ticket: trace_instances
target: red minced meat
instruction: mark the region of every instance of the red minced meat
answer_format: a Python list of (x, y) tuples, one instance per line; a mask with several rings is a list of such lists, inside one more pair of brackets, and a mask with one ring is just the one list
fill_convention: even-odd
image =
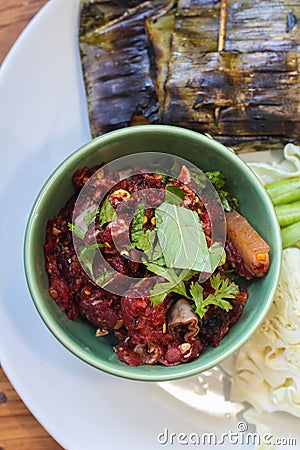
[[(198, 357), (206, 346), (217, 346), (228, 331), (238, 321), (248, 297), (247, 291), (241, 288), (235, 298), (231, 301), (233, 308), (228, 312), (211, 305), (199, 325), (200, 329), (198, 335), (185, 340), (182, 332), (170, 332), (167, 325), (168, 311), (179, 298), (178, 294), (169, 294), (163, 302), (157, 306), (153, 306), (145, 289), (151, 282), (152, 273), (147, 271), (145, 265), (122, 256), (115, 247), (112, 237), (112, 226), (108, 224), (100, 226), (98, 217), (95, 224), (96, 232), (90, 236), (91, 242), (95, 238), (104, 246), (101, 250), (107, 262), (117, 271), (124, 275), (142, 278), (142, 282), (130, 288), (122, 297), (109, 292), (95, 284), (83, 269), (76, 254), (71, 233), (67, 224), (72, 222), (74, 206), (81, 189), (100, 166), (78, 169), (72, 177), (77, 193), (59, 213), (56, 217), (48, 221), (44, 248), (45, 260), (45, 267), (49, 277), (49, 293), (61, 310), (66, 312), (68, 319), (75, 320), (81, 315), (97, 328), (97, 335), (113, 334), (118, 340), (115, 350), (121, 360), (132, 366), (143, 364), (160, 364), (171, 366), (191, 361)], [(111, 189), (110, 193), (118, 189), (125, 189), (130, 193), (132, 198), (139, 189), (154, 188), (158, 190), (151, 193), (153, 204), (158, 206), (163, 200), (166, 181), (159, 175), (143, 173), (119, 182), (116, 174), (106, 173), (104, 165), (103, 175), (99, 176), (92, 188), (94, 199), (100, 198), (102, 192)], [(204, 231), (210, 241), (211, 225), (203, 204), (192, 191), (177, 180), (174, 184), (184, 189), (189, 208), (198, 212), (204, 224)], [(242, 275), (244, 270), (238, 253), (228, 241), (225, 248), (230, 256), (230, 260), (235, 267), (239, 267)], [(145, 212), (148, 219), (144, 226), (144, 230), (154, 228), (151, 219), (155, 211), (149, 208)], [(88, 196), (82, 200), (82, 210), (89, 204)], [(118, 211), (118, 220), (122, 219), (122, 204)]]

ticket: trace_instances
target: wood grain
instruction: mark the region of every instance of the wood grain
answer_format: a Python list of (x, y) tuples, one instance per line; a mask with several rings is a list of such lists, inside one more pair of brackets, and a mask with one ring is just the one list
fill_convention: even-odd
[(10, 1), (1, 0), (0, 3), (0, 64), (2, 63), (10, 48), (28, 23), (33, 17), (47, 2), (47, 0), (29, 0), (25, 1), (19, 0), (8, 0)]
[[(0, 365), (0, 450), (60, 450), (61, 446), (52, 438), (32, 415), (20, 398), (7, 378)], [(29, 0), (25, 1), (17, 0), (0, 0), (0, 64), (1, 64), (11, 47), (28, 23), (33, 17), (47, 2), (47, 0)]]
[(19, 397), (0, 366), (0, 450), (59, 450), (61, 448), (37, 421), (30, 412)]

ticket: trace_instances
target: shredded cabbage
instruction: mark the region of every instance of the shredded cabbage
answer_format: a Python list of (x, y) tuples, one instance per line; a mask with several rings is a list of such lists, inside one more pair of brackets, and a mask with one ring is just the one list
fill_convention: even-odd
[(287, 143), (284, 148), (283, 153), (284, 158), (282, 162), (270, 164), (266, 163), (248, 163), (249, 167), (254, 171), (263, 184), (271, 183), (273, 181), (294, 176), (300, 175), (300, 146), (297, 146), (291, 143)]
[[(300, 418), (300, 248), (288, 248), (282, 251), (282, 268), (278, 288), (273, 303), (267, 316), (258, 329), (240, 350), (223, 364), (223, 368), (232, 375), (231, 392), (231, 401), (246, 402), (251, 406), (243, 412), (243, 416), (248, 422), (256, 425), (257, 431), (261, 434), (266, 431), (274, 431), (264, 423), (265, 413), (284, 412), (289, 413), (296, 417)], [(264, 163), (252, 163), (248, 164), (263, 184), (271, 183), (276, 180), (300, 175), (300, 147), (290, 143), (285, 146), (283, 153), (284, 158), (282, 162), (270, 164)]]
[[(278, 288), (271, 308), (267, 317), (255, 333), (237, 353), (234, 360), (232, 378), (232, 401), (247, 401), (258, 413), (267, 412), (284, 411), (300, 418), (300, 276), (300, 250), (296, 248), (288, 248), (283, 251), (283, 264)], [(253, 416), (253, 411), (247, 413), (248, 417)]]

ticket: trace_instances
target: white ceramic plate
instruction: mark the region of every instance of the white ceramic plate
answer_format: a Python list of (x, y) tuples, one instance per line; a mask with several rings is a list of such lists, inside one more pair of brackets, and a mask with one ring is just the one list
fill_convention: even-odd
[[(0, 181), (1, 224), (0, 347), (0, 361), (16, 390), (32, 412), (55, 439), (65, 448), (72, 450), (129, 448), (133, 450), (196, 447), (193, 443), (188, 443), (187, 437), (210, 433), (220, 434), (236, 430), (236, 414), (241, 407), (225, 400), (226, 380), (217, 368), (210, 379), (215, 381), (211, 387), (194, 377), (187, 382), (164, 385), (126, 381), (100, 372), (77, 359), (56, 341), (42, 322), (35, 309), (26, 286), (22, 257), (24, 231), (29, 212), (40, 187), (51, 172), (65, 157), (90, 138), (84, 91), (77, 45), (77, 27), (79, 0), (51, 0), (35, 18), (22, 35), (2, 65), (0, 76), (0, 143), (2, 167)], [(221, 448), (242, 448), (241, 444), (231, 445), (226, 441)], [(200, 448), (212, 448), (210, 444)]]

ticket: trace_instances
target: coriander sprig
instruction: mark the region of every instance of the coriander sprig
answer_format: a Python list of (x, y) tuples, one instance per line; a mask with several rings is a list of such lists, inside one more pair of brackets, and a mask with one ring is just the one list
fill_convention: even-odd
[(214, 305), (219, 307), (223, 309), (227, 312), (232, 309), (232, 304), (225, 299), (233, 299), (238, 292), (240, 288), (234, 282), (230, 282), (228, 278), (222, 280), (219, 272), (218, 274), (211, 276), (209, 280), (211, 286), (214, 290), (214, 292), (209, 294), (205, 299), (203, 293), (203, 288), (197, 281), (196, 283), (192, 282), (190, 288), (190, 293), (195, 305), (194, 310), (201, 320), (207, 311), (207, 310), (210, 305)]
[(151, 263), (145, 263), (148, 270), (156, 274), (156, 275), (164, 277), (167, 281), (157, 283), (150, 292), (150, 300), (154, 306), (156, 306), (163, 302), (169, 293), (176, 293), (181, 295), (194, 303), (194, 312), (202, 319), (210, 305), (214, 305), (223, 309), (227, 312), (232, 309), (232, 304), (226, 299), (233, 299), (239, 291), (239, 286), (227, 278), (222, 280), (220, 273), (213, 275), (209, 278), (210, 286), (215, 291), (204, 298), (203, 294), (204, 290), (202, 286), (197, 282), (192, 281), (188, 290), (184, 282), (189, 280), (198, 272), (191, 270), (184, 270), (178, 271), (164, 267)]

